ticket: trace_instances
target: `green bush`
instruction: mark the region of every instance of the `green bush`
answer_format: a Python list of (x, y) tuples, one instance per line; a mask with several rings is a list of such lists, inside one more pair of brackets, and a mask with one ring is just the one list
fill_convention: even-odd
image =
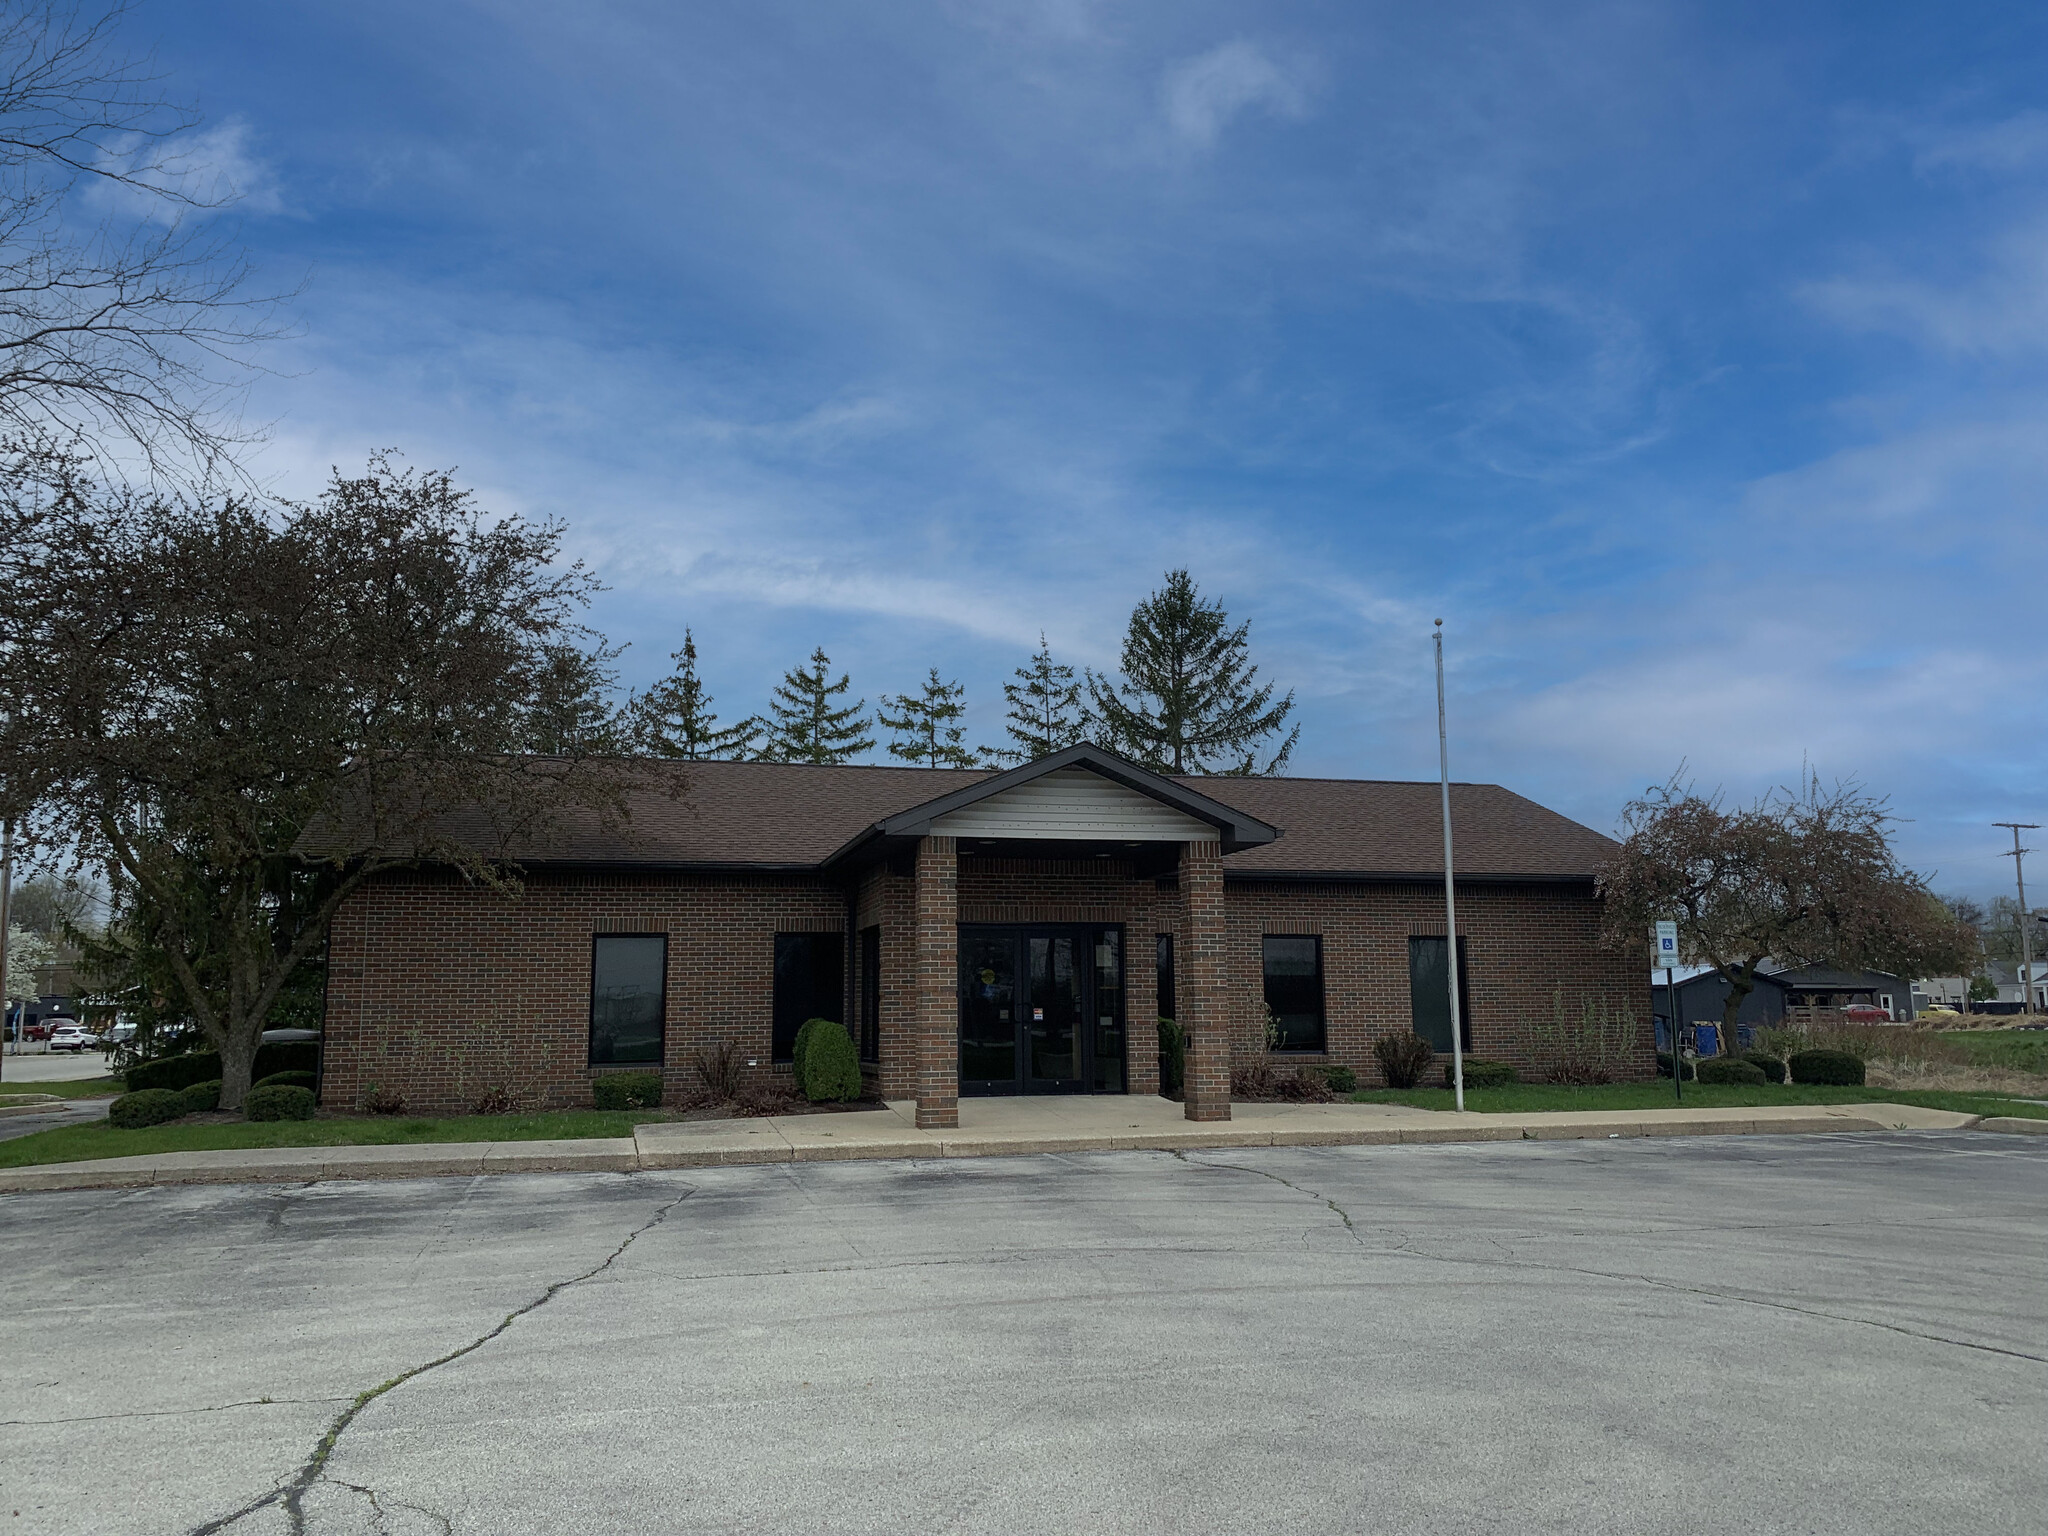
[(797, 1075), (797, 1092), (803, 1092), (803, 1062), (811, 1053), (811, 1040), (815, 1040), (820, 1027), (839, 1028), (828, 1018), (807, 1018), (797, 1033), (797, 1043), (788, 1055), (788, 1063)]
[(1794, 1053), (1787, 1062), (1794, 1084), (1817, 1085), (1862, 1086), (1865, 1082), (1865, 1066), (1861, 1059), (1845, 1051), (1815, 1049)]
[(221, 1058), (216, 1051), (200, 1051), (142, 1062), (128, 1069), (125, 1075), (126, 1086), (130, 1092), (157, 1090), (178, 1091), (198, 1083), (222, 1078)]
[[(1462, 1063), (1465, 1087), (1469, 1089), (1507, 1086), (1518, 1081), (1517, 1071), (1511, 1064), (1467, 1056)], [(1447, 1058), (1444, 1063), (1444, 1085), (1448, 1088), (1455, 1086), (1453, 1065)]]
[(315, 1097), (309, 1088), (279, 1085), (251, 1089), (245, 1101), (245, 1116), (250, 1121), (311, 1120), (315, 1115)]
[(850, 1035), (843, 1026), (831, 1021), (817, 1020), (806, 1026), (811, 1032), (796, 1080), (798, 1089), (812, 1102), (844, 1102), (858, 1098), (863, 1088), (857, 1054)]
[(1320, 1069), (1320, 1073), (1333, 1092), (1342, 1095), (1356, 1092), (1358, 1085), (1356, 1074), (1351, 1068), (1339, 1065), (1329, 1065)]
[(253, 1083), (251, 1087), (278, 1086), (296, 1086), (314, 1090), (317, 1086), (316, 1073), (308, 1070), (292, 1070), (276, 1072)]
[(592, 1086), (595, 1107), (601, 1110), (627, 1110), (657, 1107), (662, 1097), (662, 1078), (658, 1072), (651, 1071), (608, 1072), (594, 1078)]
[(1752, 1051), (1739, 1058), (1748, 1061), (1759, 1069), (1768, 1083), (1781, 1084), (1785, 1083), (1785, 1062), (1782, 1058), (1765, 1053)]
[(180, 1092), (161, 1088), (149, 1088), (127, 1093), (115, 1098), (109, 1108), (108, 1121), (115, 1128), (136, 1129), (159, 1124), (178, 1118), (186, 1112)]
[[(146, 1089), (183, 1089), (194, 1084), (224, 1077), (219, 1052), (197, 1051), (139, 1063), (126, 1071), (126, 1085), (130, 1092)], [(252, 1078), (258, 1081), (283, 1072), (314, 1072), (318, 1067), (319, 1041), (292, 1041), (259, 1044), (252, 1065)]]
[(1179, 1099), (1184, 1091), (1187, 1037), (1184, 1028), (1172, 1019), (1161, 1017), (1157, 1022), (1159, 1052), (1160, 1090), (1162, 1096), (1172, 1099)]
[(1704, 1084), (1743, 1085), (1763, 1085), (1766, 1081), (1764, 1071), (1752, 1062), (1737, 1058), (1716, 1057), (1703, 1060), (1697, 1064), (1696, 1079)]
[(218, 1109), (220, 1096), (223, 1084), (219, 1078), (205, 1082), (197, 1083), (179, 1091), (178, 1095), (185, 1114), (214, 1111)]

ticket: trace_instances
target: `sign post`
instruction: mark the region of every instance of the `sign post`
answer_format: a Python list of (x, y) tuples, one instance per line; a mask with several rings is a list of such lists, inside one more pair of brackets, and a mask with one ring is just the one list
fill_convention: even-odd
[(1684, 1063), (1681, 1047), (1678, 998), (1675, 990), (1674, 971), (1679, 956), (1677, 926), (1674, 920), (1657, 920), (1654, 930), (1655, 959), (1665, 970), (1667, 1019), (1675, 1098), (1682, 1104), (1682, 1076)]

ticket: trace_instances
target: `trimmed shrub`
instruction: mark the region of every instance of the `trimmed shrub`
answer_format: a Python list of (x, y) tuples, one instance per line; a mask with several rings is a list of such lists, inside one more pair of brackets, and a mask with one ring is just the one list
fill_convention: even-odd
[(832, 1022), (821, 1018), (808, 1019), (799, 1029), (792, 1049), (792, 1065), (794, 1076), (800, 1092), (804, 1079), (805, 1063), (811, 1044), (819, 1028)]
[(1784, 1084), (1786, 1068), (1784, 1059), (1766, 1053), (1756, 1052), (1748, 1052), (1740, 1058), (1754, 1065), (1762, 1072), (1767, 1083)]
[[(1669, 1052), (1659, 1050), (1656, 1055), (1658, 1077), (1671, 1077), (1673, 1070), (1673, 1059)], [(1697, 1069), (1693, 1064), (1687, 1064), (1684, 1075), (1686, 1080), (1697, 1080)]]
[(1356, 1074), (1351, 1068), (1339, 1065), (1329, 1065), (1319, 1069), (1321, 1075), (1335, 1094), (1346, 1095), (1356, 1092), (1358, 1085)]
[(298, 1121), (313, 1119), (315, 1111), (314, 1093), (308, 1088), (285, 1085), (252, 1088), (245, 1101), (245, 1116), (248, 1121)]
[(178, 1091), (198, 1083), (222, 1078), (221, 1059), (216, 1051), (198, 1051), (141, 1062), (126, 1070), (125, 1083), (130, 1092), (157, 1090)]
[(161, 1088), (148, 1088), (127, 1093), (115, 1098), (109, 1107), (108, 1122), (116, 1128), (135, 1129), (159, 1124), (178, 1118), (186, 1112), (180, 1092)]
[(836, 1021), (814, 1020), (804, 1027), (812, 1032), (796, 1073), (796, 1086), (812, 1102), (845, 1102), (860, 1098), (862, 1082), (856, 1049), (848, 1031)]
[(593, 1096), (596, 1108), (603, 1110), (626, 1110), (657, 1107), (662, 1098), (662, 1078), (658, 1072), (649, 1071), (608, 1072), (593, 1079)]
[(1764, 1072), (1753, 1062), (1738, 1058), (1715, 1057), (1703, 1060), (1696, 1065), (1696, 1080), (1704, 1084), (1741, 1085), (1763, 1085), (1767, 1081)]
[(1796, 1052), (1789, 1058), (1788, 1065), (1792, 1082), (1796, 1084), (1862, 1086), (1865, 1082), (1865, 1067), (1862, 1060), (1848, 1052), (1816, 1049)]
[[(1467, 1056), (1463, 1061), (1464, 1082), (1467, 1089), (1505, 1086), (1519, 1081), (1517, 1071), (1511, 1064)], [(1454, 1086), (1453, 1063), (1445, 1059), (1443, 1070), (1444, 1085), (1448, 1088)]]
[(1186, 1050), (1187, 1040), (1185, 1029), (1172, 1019), (1161, 1017), (1157, 1022), (1161, 1095), (1169, 1099), (1180, 1099), (1184, 1093)]
[[(224, 1077), (220, 1055), (214, 1051), (197, 1051), (141, 1062), (126, 1070), (125, 1081), (129, 1091), (162, 1088), (177, 1090), (197, 1083)], [(319, 1041), (292, 1041), (260, 1044), (252, 1062), (252, 1079), (258, 1081), (282, 1072), (314, 1072), (318, 1067)]]
[(218, 1109), (222, 1082), (217, 1079), (206, 1082), (197, 1083), (179, 1091), (178, 1095), (185, 1114), (210, 1112)]
[(1411, 1032), (1405, 1034), (1386, 1036), (1374, 1042), (1373, 1051), (1389, 1088), (1408, 1089), (1416, 1087), (1435, 1059), (1435, 1053), (1429, 1042)]
[(292, 1070), (277, 1072), (253, 1082), (252, 1087), (276, 1086), (296, 1086), (314, 1089), (317, 1085), (315, 1072), (310, 1071)]

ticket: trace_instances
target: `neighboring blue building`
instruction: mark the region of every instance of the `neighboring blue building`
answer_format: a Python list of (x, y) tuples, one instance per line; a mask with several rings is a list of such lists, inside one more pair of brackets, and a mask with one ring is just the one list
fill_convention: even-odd
[[(1708, 969), (1675, 978), (1678, 1020), (1681, 1026), (1693, 1025), (1698, 1052), (1703, 1058), (1721, 1053), (1720, 1033), (1730, 986), (1717, 970)], [(1759, 972), (1754, 989), (1745, 997), (1737, 1019), (1739, 1037), (1734, 1049), (1746, 1049), (1752, 1043), (1754, 1030), (1783, 1025), (1788, 990), (1779, 976)], [(1659, 972), (1653, 972), (1652, 1004), (1659, 1050), (1669, 1052), (1672, 1010)]]

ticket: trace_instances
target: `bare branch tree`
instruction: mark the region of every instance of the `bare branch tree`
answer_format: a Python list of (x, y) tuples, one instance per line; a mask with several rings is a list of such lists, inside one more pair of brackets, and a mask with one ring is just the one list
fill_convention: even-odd
[[(214, 218), (239, 196), (193, 144), (197, 113), (166, 99), (152, 61), (124, 49), (118, 35), (131, 7), (121, 0), (88, 9), (59, 0), (29, 0), (0, 10), (0, 434), (31, 439), (48, 432), (136, 450), (152, 472), (204, 479), (229, 466), (231, 450), (251, 439), (238, 414), (258, 345), (287, 333), (276, 315), (284, 295), (256, 295), (246, 254)], [(92, 219), (94, 200), (112, 209)]]

